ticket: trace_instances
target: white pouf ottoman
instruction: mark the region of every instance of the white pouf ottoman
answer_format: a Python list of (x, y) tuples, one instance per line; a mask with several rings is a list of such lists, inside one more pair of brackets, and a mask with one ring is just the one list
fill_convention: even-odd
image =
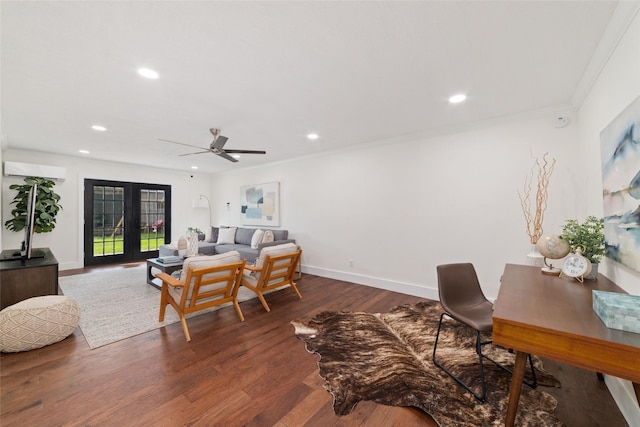
[(48, 296), (33, 297), (10, 306), (0, 311), (0, 351), (5, 353), (31, 350), (55, 343), (62, 340), (74, 332), (78, 325), (80, 317), (80, 308), (77, 301), (69, 297), (60, 295), (46, 295)]

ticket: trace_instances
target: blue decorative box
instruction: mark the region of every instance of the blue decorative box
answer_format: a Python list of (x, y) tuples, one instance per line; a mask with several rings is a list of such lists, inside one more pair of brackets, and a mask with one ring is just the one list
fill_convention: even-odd
[(608, 328), (617, 329), (636, 333), (640, 333), (640, 296), (625, 294), (621, 293), (592, 290), (593, 302), (593, 309)]

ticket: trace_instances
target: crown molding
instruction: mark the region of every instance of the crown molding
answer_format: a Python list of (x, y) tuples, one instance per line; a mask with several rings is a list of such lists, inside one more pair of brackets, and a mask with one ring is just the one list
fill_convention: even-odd
[(577, 87), (572, 100), (572, 105), (579, 108), (600, 75), (623, 36), (640, 10), (640, 1), (620, 1), (612, 15), (608, 25)]

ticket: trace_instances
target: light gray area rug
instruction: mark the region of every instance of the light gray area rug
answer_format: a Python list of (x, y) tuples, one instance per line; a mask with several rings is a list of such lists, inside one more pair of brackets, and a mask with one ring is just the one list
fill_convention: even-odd
[[(146, 265), (119, 270), (100, 271), (58, 278), (61, 293), (78, 301), (81, 311), (79, 326), (90, 348), (93, 349), (180, 321), (178, 316), (171, 306), (167, 307), (164, 322), (158, 322), (160, 299), (160, 290), (146, 283)], [(255, 293), (243, 287), (239, 287), (238, 300), (243, 301), (256, 297)], [(231, 303), (189, 315), (187, 318), (232, 305)]]

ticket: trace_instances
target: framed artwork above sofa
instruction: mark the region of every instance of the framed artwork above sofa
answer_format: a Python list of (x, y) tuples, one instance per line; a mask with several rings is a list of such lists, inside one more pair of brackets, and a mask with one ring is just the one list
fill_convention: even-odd
[(241, 187), (241, 195), (240, 199), (241, 211), (241, 223), (245, 225), (276, 226), (280, 226), (280, 205), (279, 182), (250, 185)]

